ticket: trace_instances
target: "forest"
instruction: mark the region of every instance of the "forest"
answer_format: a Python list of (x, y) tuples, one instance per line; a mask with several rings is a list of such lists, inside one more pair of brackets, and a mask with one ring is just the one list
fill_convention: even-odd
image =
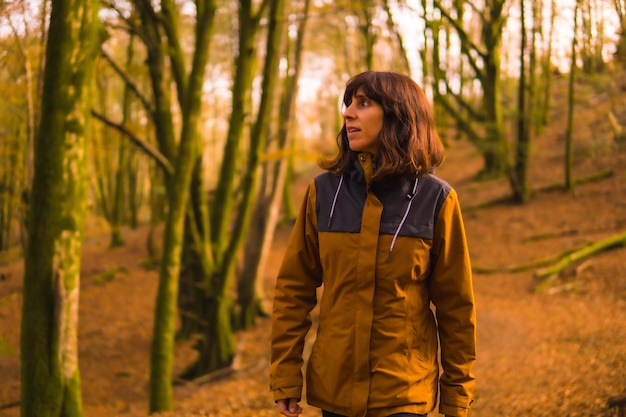
[[(410, 74), (430, 98), (448, 157), (437, 173), (458, 190), (466, 220), (477, 296), (479, 353), (477, 398), (471, 416), (621, 416), (626, 412), (626, 201), (626, 3), (622, 0), (83, 0), (0, 0), (0, 263), (0, 417), (191, 416), (277, 416), (268, 385), (269, 319), (273, 282), (305, 186), (316, 173), (318, 156), (333, 154), (342, 123), (340, 101), (348, 77), (367, 70), (391, 70)], [(305, 408), (305, 416), (319, 411)]]

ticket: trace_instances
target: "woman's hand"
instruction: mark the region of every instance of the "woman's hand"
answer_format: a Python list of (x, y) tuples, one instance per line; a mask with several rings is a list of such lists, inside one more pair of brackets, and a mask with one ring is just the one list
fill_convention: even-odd
[(277, 404), (279, 412), (283, 415), (289, 417), (298, 417), (301, 412), (303, 411), (301, 407), (298, 403), (298, 400), (294, 398), (289, 398), (287, 399), (277, 400)]

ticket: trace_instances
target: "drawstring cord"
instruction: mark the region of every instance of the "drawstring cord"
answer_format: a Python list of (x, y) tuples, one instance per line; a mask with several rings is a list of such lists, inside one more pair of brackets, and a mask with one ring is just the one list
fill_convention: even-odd
[[(402, 227), (405, 222), (411, 207), (412, 201), (416, 194), (419, 178), (416, 178), (414, 182), (413, 188), (411, 193), (407, 194), (408, 202), (403, 216), (394, 234), (388, 253), (387, 262), (390, 261), (392, 252), (394, 248), (397, 238)], [(338, 196), (342, 186), (343, 182), (343, 174), (340, 178), (338, 186), (334, 195), (330, 212), (328, 224), (328, 228), (330, 229)]]
[(329, 230), (331, 224), (337, 199), (339, 193), (342, 186), (343, 180), (343, 174), (340, 178), (338, 186), (334, 196), (333, 200), (329, 217), (328, 226)]
[(413, 198), (416, 194), (419, 178), (415, 178), (413, 189), (411, 194), (406, 194), (409, 200), (403, 217), (400, 222), (396, 230), (392, 240), (387, 259), (387, 263), (390, 261), (392, 252), (395, 245), (396, 240), (403, 225), (407, 217), (410, 210)]

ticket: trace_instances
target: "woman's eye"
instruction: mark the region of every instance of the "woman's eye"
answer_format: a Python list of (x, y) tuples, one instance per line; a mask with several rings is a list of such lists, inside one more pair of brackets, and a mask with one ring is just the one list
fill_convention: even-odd
[(359, 102), (359, 106), (362, 107), (366, 107), (370, 105), (370, 101), (367, 99), (361, 99)]

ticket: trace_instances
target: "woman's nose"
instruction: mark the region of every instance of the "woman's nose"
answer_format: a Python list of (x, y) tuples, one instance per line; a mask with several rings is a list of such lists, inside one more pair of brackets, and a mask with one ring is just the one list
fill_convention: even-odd
[(345, 119), (349, 119), (353, 118), (352, 105), (350, 104), (344, 109), (342, 113), (342, 117)]

